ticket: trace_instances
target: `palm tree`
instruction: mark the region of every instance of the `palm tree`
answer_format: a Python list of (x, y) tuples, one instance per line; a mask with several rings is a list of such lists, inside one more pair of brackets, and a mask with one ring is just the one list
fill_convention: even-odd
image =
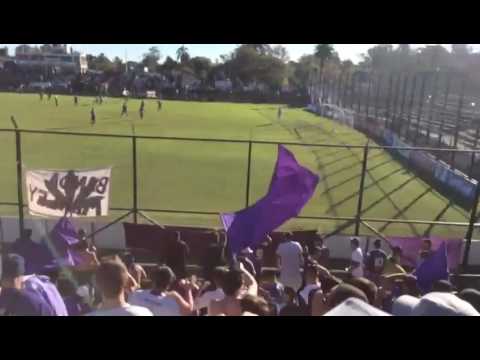
[(323, 76), (323, 72), (325, 63), (328, 59), (332, 57), (334, 50), (333, 46), (330, 44), (317, 44), (315, 48), (314, 55), (320, 62), (320, 72), (319, 76), (320, 82), (320, 88), (322, 88)]
[(177, 61), (183, 63), (187, 61), (188, 61), (189, 57), (188, 48), (187, 48), (183, 45), (177, 49), (176, 53), (177, 57)]

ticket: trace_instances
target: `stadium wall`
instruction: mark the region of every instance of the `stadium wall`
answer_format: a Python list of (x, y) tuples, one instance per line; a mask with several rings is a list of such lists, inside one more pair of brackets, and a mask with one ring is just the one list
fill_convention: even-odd
[[(122, 223), (117, 223), (100, 232), (95, 235), (95, 243), (99, 249), (110, 250), (127, 250), (124, 229)], [(325, 245), (330, 249), (330, 258), (334, 260), (349, 261), (351, 254), (350, 242), (351, 236), (341, 235), (336, 235), (325, 239)], [(18, 218), (14, 217), (0, 217), (0, 243), (7, 245), (12, 244), (19, 236)], [(25, 219), (25, 227), (32, 229), (32, 239), (37, 242), (46, 237), (48, 233), (52, 230), (57, 220), (45, 219)], [(77, 229), (84, 228), (88, 233), (107, 224), (106, 222), (84, 220), (73, 218), (71, 220)], [(472, 240), (469, 259), (470, 266), (480, 266), (480, 240)], [(378, 238), (374, 236), (359, 236), (361, 248), (365, 251), (371, 249), (374, 240)], [(382, 241), (382, 248), (388, 253), (389, 249), (386, 243)], [(463, 252), (464, 242), (462, 248), (462, 258)]]

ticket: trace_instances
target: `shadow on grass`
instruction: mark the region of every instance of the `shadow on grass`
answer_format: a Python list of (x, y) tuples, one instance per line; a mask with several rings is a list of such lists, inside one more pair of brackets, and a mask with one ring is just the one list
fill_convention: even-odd
[[(430, 187), (425, 191), (415, 198), (408, 204), (393, 216), (392, 219), (396, 219), (400, 217), (416, 203), (423, 197), (433, 191), (433, 188)], [(379, 228), (379, 231), (382, 232), (387, 229), (387, 227), (392, 223), (386, 223)]]

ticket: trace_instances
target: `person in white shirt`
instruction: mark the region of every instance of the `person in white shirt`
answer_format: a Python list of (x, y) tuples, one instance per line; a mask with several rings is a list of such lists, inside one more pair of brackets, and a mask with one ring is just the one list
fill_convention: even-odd
[(351, 260), (351, 264), (348, 270), (354, 278), (355, 277), (363, 277), (364, 275), (364, 262), (363, 253), (360, 247), (360, 243), (358, 238), (352, 238), (351, 241), (351, 247), (352, 251)]
[(129, 279), (128, 272), (125, 266), (119, 261), (110, 260), (101, 263), (96, 272), (96, 282), (102, 296), (102, 303), (98, 310), (97, 310), (86, 315), (89, 316), (153, 316), (152, 312), (148, 309), (144, 307), (136, 306), (129, 304), (126, 300), (125, 290), (129, 283)]
[(212, 276), (213, 284), (205, 283), (210, 286), (206, 287), (203, 292), (201, 290), (201, 295), (197, 298), (195, 300), (194, 306), (195, 310), (208, 309), (208, 307), (213, 300), (222, 300), (225, 296), (225, 295), (222, 289), (223, 284), (223, 280), (227, 271), (227, 270), (221, 267), (218, 267), (214, 269)]
[(146, 307), (156, 316), (186, 316), (191, 315), (194, 305), (192, 290), (195, 285), (183, 278), (179, 284), (186, 292), (186, 301), (177, 291), (170, 291), (172, 285), (175, 281), (175, 275), (169, 266), (160, 266), (153, 272), (152, 277), (154, 284), (154, 290), (138, 290), (131, 294), (129, 300), (131, 304)]
[(310, 263), (306, 265), (304, 270), (305, 278), (305, 286), (300, 290), (299, 294), (302, 298), (306, 306), (310, 306), (310, 301), (316, 291), (321, 291), (321, 283), (319, 279), (319, 275), (318, 264), (314, 262), (310, 262)]
[(290, 233), (286, 235), (284, 242), (279, 245), (276, 253), (280, 270), (280, 281), (285, 287), (289, 287), (297, 291), (302, 286), (302, 280), (301, 267), (303, 263), (303, 250), (300, 244), (292, 239), (292, 234)]

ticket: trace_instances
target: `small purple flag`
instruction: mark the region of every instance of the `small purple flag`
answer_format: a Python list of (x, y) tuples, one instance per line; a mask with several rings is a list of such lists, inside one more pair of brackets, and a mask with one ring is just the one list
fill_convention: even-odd
[(56, 224), (50, 234), (50, 241), (51, 263), (58, 266), (75, 266), (74, 253), (71, 246), (79, 242), (78, 236), (74, 226), (67, 217), (63, 217)]
[(233, 254), (237, 254), (246, 247), (254, 247), (263, 241), (268, 234), (290, 219), (298, 215), (302, 209), (312, 196), (319, 181), (319, 176), (299, 164), (292, 153), (283, 146), (279, 144), (277, 161), (267, 194), (250, 207), (233, 213), (224, 213), (220, 215), (224, 227), (227, 233), (229, 248)]
[(424, 293), (426, 293), (430, 291), (434, 283), (439, 280), (448, 280), (449, 272), (448, 274), (447, 255), (447, 249), (444, 241), (436, 251), (435, 251), (416, 268), (415, 274), (417, 278), (417, 284), (420, 290)]

